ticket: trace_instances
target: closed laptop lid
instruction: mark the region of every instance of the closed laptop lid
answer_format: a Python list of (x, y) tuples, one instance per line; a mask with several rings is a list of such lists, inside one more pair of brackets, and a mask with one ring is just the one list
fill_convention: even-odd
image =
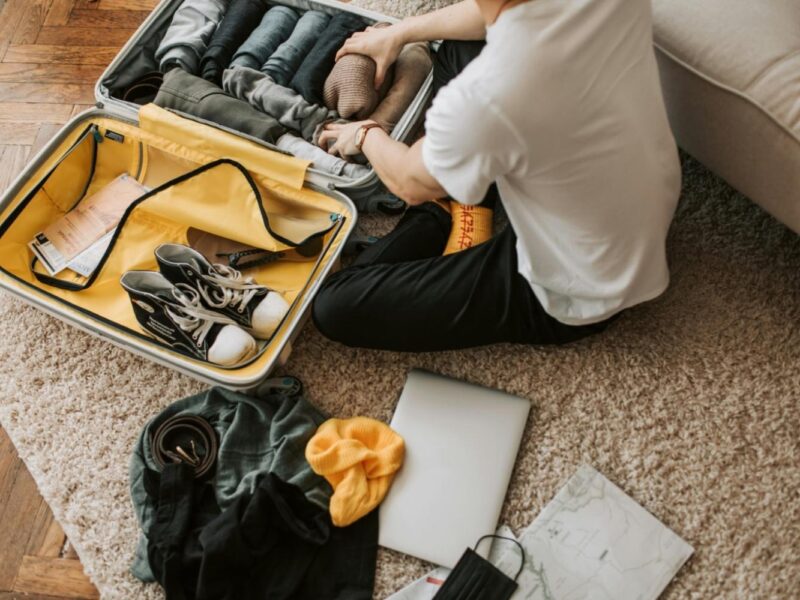
[[(480, 536), (494, 532), (506, 493), (530, 407), (530, 401), (497, 391), (421, 371), (410, 372), (390, 425), (405, 439), (406, 452), (404, 462), (380, 508), (380, 545), (444, 566), (453, 567), (467, 547), (473, 546)], [(488, 553), (489, 544), (483, 544), (481, 550)]]

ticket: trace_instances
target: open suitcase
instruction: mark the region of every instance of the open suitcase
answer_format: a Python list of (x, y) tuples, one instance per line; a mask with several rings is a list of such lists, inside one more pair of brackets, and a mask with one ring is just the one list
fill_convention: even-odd
[[(291, 157), (264, 142), (221, 127), (151, 105), (141, 107), (115, 98), (112, 92), (124, 78), (135, 78), (154, 67), (148, 63), (181, 0), (163, 0), (119, 53), (96, 86), (97, 108), (76, 116), (36, 156), (0, 199), (0, 286), (29, 303), (84, 330), (169, 367), (209, 383), (239, 390), (254, 390), (291, 351), (291, 343), (305, 321), (314, 295), (327, 274), (337, 266), (344, 244), (356, 225), (357, 211), (354, 200), (382, 193), (374, 172), (356, 182), (309, 168), (309, 162)], [(118, 282), (127, 270), (157, 270), (153, 249), (160, 243), (186, 243), (191, 228), (275, 252), (315, 247), (311, 260), (270, 262), (246, 274), (281, 291), (292, 307), (272, 338), (260, 345), (258, 354), (244, 365), (227, 369), (180, 354), (141, 331), (126, 293)], [(151, 189), (132, 204), (123, 217), (97, 270), (87, 278), (65, 271), (51, 278), (32, 259), (27, 243), (46, 226), (124, 172)], [(397, 139), (406, 140), (418, 126), (430, 93), (430, 76), (392, 134)], [(278, 0), (294, 8), (355, 12), (373, 23), (393, 19), (330, 0)]]

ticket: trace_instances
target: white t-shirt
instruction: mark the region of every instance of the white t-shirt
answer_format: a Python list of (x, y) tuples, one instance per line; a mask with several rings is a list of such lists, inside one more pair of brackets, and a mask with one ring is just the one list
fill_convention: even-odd
[(495, 24), (487, 29), (486, 45), (480, 55), (439, 92), (427, 115), (422, 154), (427, 170), (455, 200), (467, 204), (479, 204), (492, 181), (497, 183), (502, 202), (517, 237), (518, 271), (527, 279), (546, 312), (563, 323), (577, 325), (600, 321), (623, 309), (659, 296), (667, 286), (669, 278), (664, 242), (680, 193), (680, 167), (675, 142), (667, 121), (653, 49), (650, 0), (531, 0), (502, 13)]

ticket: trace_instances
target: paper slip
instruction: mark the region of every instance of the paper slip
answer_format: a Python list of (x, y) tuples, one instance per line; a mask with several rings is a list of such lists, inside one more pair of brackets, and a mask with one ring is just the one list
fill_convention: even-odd
[[(115, 228), (131, 203), (149, 190), (127, 174), (123, 174), (82, 202), (72, 210), (37, 234), (28, 245), (52, 276), (69, 266), (71, 262)], [(80, 260), (78, 267), (82, 269), (84, 261)]]
[[(385, 600), (432, 600), (452, 570), (445, 567), (438, 567), (424, 576), (416, 580), (401, 590), (390, 596)], [(505, 555), (507, 547), (515, 547), (512, 542), (495, 539), (488, 557), (489, 561), (496, 565), (501, 555)], [(507, 538), (516, 539), (512, 530), (504, 525), (498, 528), (496, 534)], [(519, 558), (519, 550), (515, 551)], [(489, 543), (488, 539), (482, 543)]]
[[(593, 599), (634, 600), (655, 600), (693, 552), (693, 548), (592, 467), (583, 464), (519, 538), (526, 552), (525, 565), (512, 600), (586, 600)], [(518, 552), (505, 552), (497, 566), (506, 573), (513, 573), (518, 566)]]
[(103, 257), (105, 252), (110, 244), (115, 232), (111, 231), (73, 259), (67, 264), (67, 268), (87, 278), (95, 271)]

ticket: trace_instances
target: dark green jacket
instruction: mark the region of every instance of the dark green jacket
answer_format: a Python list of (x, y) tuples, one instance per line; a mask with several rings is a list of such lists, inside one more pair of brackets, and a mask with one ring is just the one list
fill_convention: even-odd
[[(257, 398), (220, 388), (212, 388), (204, 392), (178, 401), (169, 406), (145, 426), (136, 444), (130, 464), (130, 486), (132, 502), (142, 531), (148, 531), (153, 519), (155, 501), (145, 489), (144, 474), (146, 469), (158, 471), (150, 450), (151, 435), (161, 422), (175, 415), (193, 415), (205, 418), (215, 430), (219, 439), (219, 450), (212, 480), (219, 509), (223, 511), (243, 494), (251, 495), (255, 490), (258, 477), (266, 473), (273, 473), (279, 478), (300, 488), (309, 500), (327, 509), (332, 491), (327, 481), (313, 472), (305, 458), (305, 446), (325, 417), (301, 396), (290, 396), (278, 394)], [(154, 581), (147, 559), (147, 540), (142, 533), (131, 570), (134, 576), (144, 581)]]

